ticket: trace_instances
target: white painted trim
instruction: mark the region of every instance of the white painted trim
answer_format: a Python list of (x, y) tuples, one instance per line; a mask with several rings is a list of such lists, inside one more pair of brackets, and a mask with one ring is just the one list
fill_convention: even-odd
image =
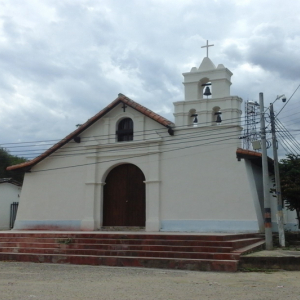
[(259, 232), (258, 224), (256, 220), (161, 220), (161, 231), (195, 232)]
[[(194, 129), (192, 130), (202, 130), (204, 131), (210, 128), (215, 128), (215, 129), (217, 133), (220, 128), (221, 127), (217, 127), (214, 125), (204, 126), (198, 125), (200, 126), (195, 127), (191, 125), (187, 125), (187, 126), (183, 128), (179, 127), (179, 128), (174, 127), (173, 130), (177, 132), (182, 131)], [(238, 128), (236, 129), (242, 130), (243, 128), (239, 125), (228, 125), (222, 124), (222, 130), (225, 129)]]
[(147, 180), (149, 181), (144, 181), (145, 184), (152, 183), (158, 183), (162, 182), (159, 180)]
[(257, 219), (258, 225), (260, 229), (261, 232), (264, 232), (264, 221), (262, 213), (262, 211), (260, 203), (257, 189), (254, 177), (254, 171), (252, 167), (252, 165), (250, 161), (246, 159), (244, 159), (244, 163), (246, 168), (247, 175), (249, 183), (252, 196), (252, 200), (255, 208)]
[(188, 103), (189, 104), (196, 104), (210, 102), (217, 102), (221, 100), (222, 102), (228, 100), (237, 100), (241, 103), (242, 103), (243, 99), (237, 96), (226, 96), (228, 97), (215, 98), (192, 100), (184, 101), (186, 100), (174, 102), (173, 103), (174, 106), (178, 106), (183, 104), (184, 105)]

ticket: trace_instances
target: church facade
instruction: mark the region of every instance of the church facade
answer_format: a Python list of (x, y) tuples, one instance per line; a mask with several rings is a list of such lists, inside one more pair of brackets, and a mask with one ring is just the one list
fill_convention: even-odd
[(232, 73), (221, 64), (216, 67), (209, 58), (205, 56), (199, 68), (194, 67), (184, 75), (185, 100), (174, 103), (174, 123), (121, 94), (105, 108), (58, 143), (33, 160), (22, 164), (9, 167), (10, 170), (26, 170), (17, 218), (14, 229), (21, 230), (83, 230), (87, 231), (100, 230), (104, 227), (138, 227), (150, 232), (166, 231), (189, 232), (263, 232), (262, 200), (262, 183), (260, 167), (255, 162), (256, 156), (241, 149), (237, 150), (240, 146), (241, 124), (241, 97), (230, 95), (231, 78)]

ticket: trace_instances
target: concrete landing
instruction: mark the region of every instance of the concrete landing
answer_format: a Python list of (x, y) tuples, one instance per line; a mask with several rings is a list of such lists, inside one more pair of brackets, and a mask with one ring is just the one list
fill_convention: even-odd
[(300, 271), (300, 249), (295, 248), (290, 250), (277, 249), (271, 250), (265, 250), (241, 256), (239, 263), (239, 269), (252, 270), (258, 269), (281, 270)]

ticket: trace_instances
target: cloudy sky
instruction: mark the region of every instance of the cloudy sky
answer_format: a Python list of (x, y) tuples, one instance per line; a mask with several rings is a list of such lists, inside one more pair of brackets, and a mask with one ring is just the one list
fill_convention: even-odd
[[(84, 122), (116, 98), (120, 92), (173, 121), (173, 102), (183, 100), (182, 73), (199, 66), (206, 53), (202, 48), (207, 39), (216, 46), (209, 48), (209, 56), (216, 66), (221, 63), (233, 72), (231, 94), (240, 96), (245, 100), (258, 100), (258, 93), (263, 91), (266, 105), (274, 101), (277, 95), (285, 94), (289, 100), (300, 83), (300, 1), (290, 0), (281, 1), (276, 0), (123, 0), (0, 0), (0, 138), (0, 145), (11, 150), (13, 154), (25, 155), (25, 152), (17, 153), (13, 145), (7, 144), (61, 139), (76, 128), (76, 124)], [(295, 138), (299, 138), (300, 88), (279, 115), (281, 122), (288, 128)], [(284, 105), (278, 100), (274, 107), (278, 112)]]

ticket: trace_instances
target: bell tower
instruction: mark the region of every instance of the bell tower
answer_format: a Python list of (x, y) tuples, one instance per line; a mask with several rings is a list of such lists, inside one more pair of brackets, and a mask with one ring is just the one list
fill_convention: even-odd
[(232, 72), (220, 64), (216, 67), (208, 56), (208, 47), (213, 46), (214, 45), (209, 45), (207, 40), (207, 45), (202, 47), (207, 49), (207, 55), (203, 60), (199, 67), (193, 67), (190, 72), (183, 73), (184, 79), (185, 100), (174, 103), (175, 126), (186, 127), (192, 126), (195, 127), (222, 125), (226, 124), (237, 125), (240, 123), (241, 109), (241, 105), (242, 99), (236, 96), (231, 96), (230, 93), (231, 80)]

